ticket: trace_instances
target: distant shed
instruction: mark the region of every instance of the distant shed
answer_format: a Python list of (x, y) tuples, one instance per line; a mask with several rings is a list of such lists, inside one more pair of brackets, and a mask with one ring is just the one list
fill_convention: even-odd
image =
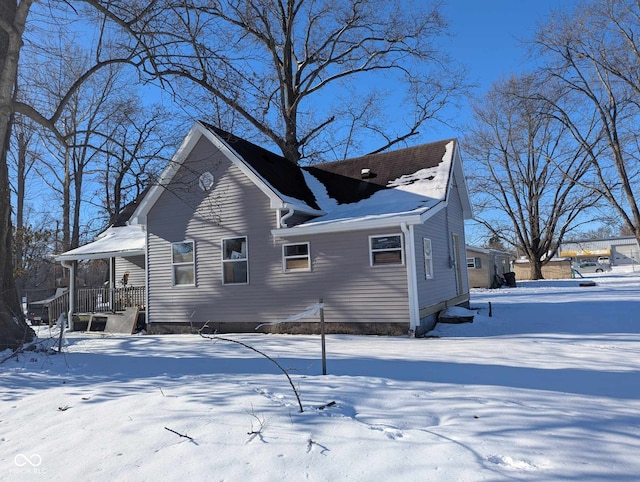
[[(571, 266), (572, 262), (570, 258), (552, 258), (547, 264), (542, 267), (542, 274), (544, 279), (568, 279), (572, 278), (572, 271)], [(519, 259), (514, 262), (513, 266), (513, 270), (516, 274), (516, 280), (531, 280), (530, 271), (531, 273), (529, 260), (523, 260)]]
[(499, 286), (496, 281), (496, 275), (502, 277), (507, 272), (511, 271), (511, 254), (502, 251), (491, 249), (468, 246), (466, 250), (468, 274), (470, 287), (475, 288), (494, 288)]

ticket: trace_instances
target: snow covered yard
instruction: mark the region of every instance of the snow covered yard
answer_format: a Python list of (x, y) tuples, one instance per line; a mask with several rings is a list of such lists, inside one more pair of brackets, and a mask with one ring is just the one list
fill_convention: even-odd
[[(272, 335), (225, 335), (265, 351), (287, 369), (299, 391), (305, 412), (299, 413), (296, 397), (283, 374), (270, 361), (237, 344), (191, 336), (132, 336), (68, 335), (64, 355), (25, 353), (0, 365), (0, 480), (307, 480), (324, 481), (349, 480), (460, 480), (639, 480), (640, 464), (640, 273), (617, 271), (594, 277), (596, 287), (578, 287), (578, 280), (519, 282), (517, 288), (472, 291), (472, 307), (480, 309), (473, 324), (439, 325), (430, 338), (327, 336), (328, 376), (321, 376), (320, 337)], [(490, 301), (494, 316), (487, 316)]]

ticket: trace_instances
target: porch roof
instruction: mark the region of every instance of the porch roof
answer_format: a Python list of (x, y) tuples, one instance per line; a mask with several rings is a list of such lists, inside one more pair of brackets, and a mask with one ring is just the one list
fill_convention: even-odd
[(69, 261), (74, 260), (97, 259), (116, 257), (125, 257), (145, 254), (146, 246), (146, 233), (143, 225), (127, 225), (118, 227), (112, 226), (102, 233), (98, 237), (95, 241), (55, 256), (55, 261)]

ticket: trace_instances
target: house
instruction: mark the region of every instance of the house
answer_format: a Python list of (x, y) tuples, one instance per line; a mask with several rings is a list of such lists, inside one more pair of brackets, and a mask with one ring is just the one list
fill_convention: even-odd
[(511, 271), (511, 254), (498, 250), (471, 246), (467, 246), (466, 250), (469, 284), (471, 288), (496, 288), (500, 286), (504, 274)]
[[(144, 282), (147, 329), (153, 333), (183, 332), (204, 326), (217, 331), (253, 331), (257, 325), (286, 320), (322, 299), (328, 332), (420, 335), (434, 327), (438, 312), (450, 306), (469, 304), (469, 287), (464, 261), (464, 221), (472, 216), (457, 140), (448, 140), (346, 160), (302, 168), (269, 151), (205, 123), (197, 121), (159, 179), (138, 204), (124, 226), (112, 226), (100, 240), (57, 257), (70, 271), (83, 256), (107, 254), (112, 260), (111, 286), (127, 272), (129, 286)], [(265, 331), (310, 332), (317, 328), (318, 313), (305, 320), (260, 328)], [(144, 250), (139, 246), (139, 233), (144, 232)]]

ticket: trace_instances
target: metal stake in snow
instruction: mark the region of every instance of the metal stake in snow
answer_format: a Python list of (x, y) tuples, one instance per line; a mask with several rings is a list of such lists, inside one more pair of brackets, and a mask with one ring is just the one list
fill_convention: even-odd
[(320, 298), (318, 303), (310, 306), (303, 312), (293, 315), (286, 319), (272, 322), (267, 322), (259, 324), (255, 329), (265, 326), (272, 326), (284, 323), (297, 322), (301, 323), (308, 322), (314, 322), (312, 321), (302, 321), (306, 318), (314, 317), (319, 313), (320, 318), (321, 340), (322, 362), (322, 367), (323, 375), (326, 375), (326, 358), (325, 335), (325, 327), (323, 298)]
[(326, 357), (325, 334), (325, 325), (323, 303), (323, 298), (319, 298), (320, 312), (321, 334), (321, 340), (322, 362), (322, 374), (325, 375), (327, 374), (326, 365)]

